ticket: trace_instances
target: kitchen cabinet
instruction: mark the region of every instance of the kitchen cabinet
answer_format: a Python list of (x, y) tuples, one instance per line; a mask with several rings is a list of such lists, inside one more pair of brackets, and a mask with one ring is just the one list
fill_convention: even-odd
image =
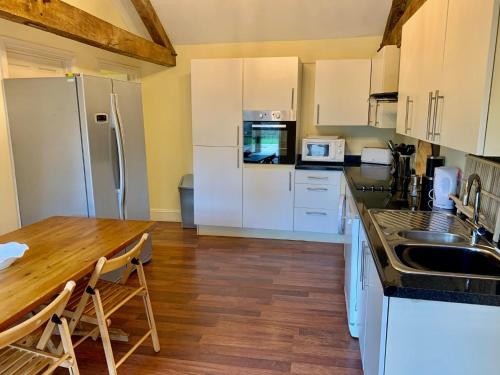
[(372, 59), (371, 77), (370, 94), (398, 92), (399, 68), (400, 49), (395, 45), (388, 45), (383, 47), (380, 51), (378, 51)]
[(430, 141), (431, 135), (433, 111), (435, 101), (434, 92), (440, 85), (442, 73), (442, 62), (446, 31), (446, 16), (448, 4), (448, 0), (431, 0), (424, 3), (414, 16), (403, 25), (400, 70), (400, 83), (398, 117), (398, 132), (409, 135), (419, 139)]
[(275, 230), (293, 230), (294, 188), (294, 165), (262, 165), (245, 165), (243, 172), (243, 227), (247, 228), (251, 228)]
[(240, 146), (242, 119), (243, 59), (202, 59), (191, 61), (191, 88), (192, 110), (192, 133), (193, 145), (214, 146)]
[[(499, 0), (485, 0), (478, 2), (471, 2), (467, 0), (453, 0), (449, 2), (441, 84), (439, 88), (439, 96), (435, 104), (435, 115), (432, 141), (448, 147), (470, 153), (496, 156), (500, 155), (500, 130), (498, 96), (494, 97), (500, 90), (499, 72), (500, 66), (500, 58), (495, 58), (499, 12)], [(493, 68), (497, 79), (492, 84)], [(498, 117), (490, 117), (495, 110)], [(500, 57), (500, 50), (496, 48), (497, 57)]]
[(398, 103), (394, 101), (387, 101), (374, 99), (370, 99), (369, 104), (369, 116), (368, 125), (378, 128), (395, 128), (396, 126), (397, 111)]
[(398, 133), (410, 135), (416, 138), (474, 154), (493, 156), (500, 155), (500, 144), (496, 141), (500, 135), (500, 110), (493, 100), (500, 97), (500, 77), (495, 65), (500, 63), (500, 59), (495, 58), (498, 31), (499, 7), (499, 0), (486, 0), (479, 3), (462, 0), (429, 0), (403, 25), (400, 76), (400, 103), (398, 107)]
[(299, 80), (300, 76), (299, 71), (300, 67), (298, 57), (267, 57), (263, 58), (250, 58), (244, 59), (243, 88), (243, 110), (296, 110), (299, 97)]
[(298, 170), (295, 174), (294, 230), (299, 231), (323, 233), (343, 233), (343, 222), (345, 214), (345, 183), (343, 180), (342, 172), (332, 171), (316, 171)]
[(367, 101), (370, 94), (370, 86), (371, 64), (370, 59), (356, 59), (352, 60), (316, 60), (315, 85), (315, 108), (313, 121), (315, 125), (355, 126), (368, 124), (368, 110)]
[(242, 227), (242, 211), (243, 201), (242, 192), (243, 188), (242, 183), (243, 178), (241, 149), (236, 147), (220, 147), (194, 146), (193, 158), (194, 180), (194, 220), (196, 225), (203, 225), (233, 227)]

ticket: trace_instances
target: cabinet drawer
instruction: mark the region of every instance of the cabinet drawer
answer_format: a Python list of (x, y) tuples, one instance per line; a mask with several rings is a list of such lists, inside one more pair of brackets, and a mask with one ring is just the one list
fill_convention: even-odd
[(338, 233), (338, 214), (337, 210), (314, 209), (304, 208), (295, 208), (294, 213), (294, 231), (302, 231), (324, 233)]
[(295, 182), (298, 183), (312, 184), (329, 185), (340, 185), (341, 176), (342, 172), (338, 171), (327, 171), (305, 170), (295, 170)]
[(340, 185), (327, 185), (305, 184), (295, 184), (295, 207), (310, 208), (337, 209), (339, 204), (340, 192)]

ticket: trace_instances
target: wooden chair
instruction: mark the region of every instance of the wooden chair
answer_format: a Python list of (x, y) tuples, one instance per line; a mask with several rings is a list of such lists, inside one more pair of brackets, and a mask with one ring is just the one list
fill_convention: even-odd
[[(69, 369), (70, 374), (77, 375), (79, 372), (70, 334), (68, 324), (65, 318), (61, 316), (75, 286), (75, 281), (70, 281), (66, 285), (63, 291), (47, 306), (35, 315), (21, 323), (5, 331), (0, 333), (0, 374), (51, 374), (58, 366), (65, 367)], [(39, 329), (45, 323), (51, 327), (50, 332), (51, 334), (57, 324), (60, 333), (63, 350), (62, 355), (55, 355), (44, 351), (46, 345), (37, 345), (36, 349), (26, 347), (14, 344)]]
[[(87, 323), (98, 325), (75, 343), (75, 347), (89, 337), (96, 337), (100, 333), (105, 353), (109, 374), (117, 374), (117, 368), (151, 335), (154, 351), (159, 352), (160, 346), (143, 267), (139, 257), (142, 249), (149, 235), (145, 233), (136, 246), (125, 254), (108, 260), (104, 257), (100, 258), (93, 273), (85, 286), (81, 288), (81, 293), (74, 293), (66, 308), (65, 315), (71, 316), (70, 331), (73, 332), (80, 320)], [(124, 354), (122, 358), (115, 362), (108, 328), (110, 316), (129, 301), (136, 296), (142, 296), (150, 330), (138, 340), (128, 352)], [(115, 283), (99, 279), (101, 275), (115, 271), (125, 266), (120, 282)], [(139, 287), (125, 285), (133, 269), (137, 270), (139, 281)]]

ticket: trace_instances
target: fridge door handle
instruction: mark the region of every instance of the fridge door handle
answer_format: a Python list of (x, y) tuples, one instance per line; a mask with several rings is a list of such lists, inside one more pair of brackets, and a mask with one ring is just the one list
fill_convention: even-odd
[(111, 105), (113, 116), (114, 121), (113, 122), (116, 129), (115, 133), (118, 152), (119, 181), (118, 197), (118, 201), (119, 215), (120, 219), (126, 219), (125, 210), (126, 195), (125, 180), (125, 162), (123, 142), (123, 136), (121, 116), (119, 111), (118, 98), (116, 94), (111, 94)]

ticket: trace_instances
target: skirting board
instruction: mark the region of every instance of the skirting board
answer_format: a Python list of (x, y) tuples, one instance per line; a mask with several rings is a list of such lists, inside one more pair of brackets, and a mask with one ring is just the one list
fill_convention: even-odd
[(179, 222), (181, 221), (181, 217), (180, 210), (178, 209), (150, 209), (150, 214), (151, 220), (158, 221), (175, 222)]
[(237, 228), (226, 227), (208, 226), (199, 225), (198, 228), (198, 235), (224, 236), (233, 237), (240, 237), (287, 240), (306, 241), (318, 242), (337, 243), (341, 244), (345, 243), (345, 236), (340, 234), (330, 234), (320, 233), (304, 232), (284, 231), (259, 229)]

